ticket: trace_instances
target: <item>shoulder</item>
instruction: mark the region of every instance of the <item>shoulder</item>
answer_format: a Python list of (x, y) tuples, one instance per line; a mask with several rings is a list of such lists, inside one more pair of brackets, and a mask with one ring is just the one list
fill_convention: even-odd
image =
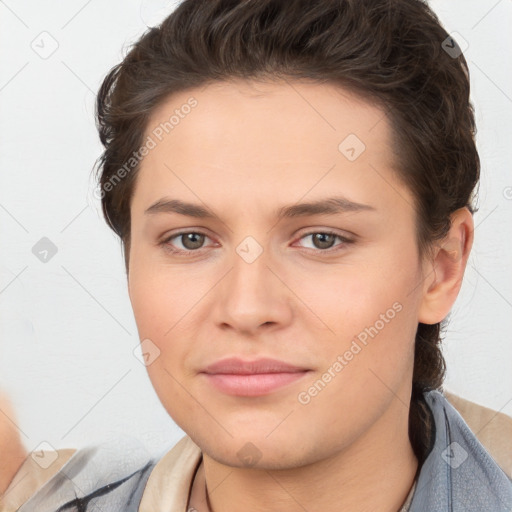
[(8, 512), (17, 510), (39, 489), (57, 473), (76, 451), (76, 449), (61, 449), (57, 450), (40, 450), (31, 452), (26, 458), (20, 467), (4, 493), (0, 498), (0, 512)]
[(469, 427), (461, 415), (440, 391), (432, 390), (424, 394), (425, 401), (431, 411), (433, 420), (433, 444), (429, 454), (421, 466), (411, 507), (411, 512), (434, 510), (441, 512), (480, 512), (481, 510), (508, 511), (512, 510), (512, 481), (499, 466)]
[[(13, 480), (6, 493), (4, 502), (0, 511), (5, 512), (17, 511), (24, 512), (34, 511), (43, 512), (51, 512), (66, 508), (86, 511), (101, 508), (103, 504), (105, 510), (124, 512), (137, 511), (146, 481), (156, 463), (156, 459), (149, 454), (139, 443), (120, 445), (103, 443), (75, 450), (58, 450), (50, 454), (54, 457), (56, 453), (60, 461), (48, 472), (50, 465), (44, 472), (31, 455), (26, 460), (26, 473), (14, 476), (18, 484)], [(27, 487), (23, 493), (17, 491), (19, 485), (24, 486), (22, 479), (24, 475), (34, 484)]]
[(463, 398), (448, 391), (444, 391), (443, 395), (454, 407), (462, 417), (471, 430), (489, 453), (497, 463), (510, 478), (512, 478), (512, 417)]

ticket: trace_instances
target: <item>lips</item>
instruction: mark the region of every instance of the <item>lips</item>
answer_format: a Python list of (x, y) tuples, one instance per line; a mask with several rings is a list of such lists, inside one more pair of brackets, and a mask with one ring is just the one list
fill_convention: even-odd
[(219, 361), (206, 367), (203, 373), (214, 374), (235, 374), (244, 375), (270, 373), (292, 373), (307, 370), (275, 359), (265, 358), (252, 361), (244, 361), (238, 358), (227, 358)]
[(302, 378), (308, 373), (309, 369), (296, 366), (276, 359), (264, 358), (247, 362), (238, 358), (228, 358), (216, 362), (208, 366), (201, 372), (212, 386), (227, 394), (238, 396), (261, 396), (272, 392)]

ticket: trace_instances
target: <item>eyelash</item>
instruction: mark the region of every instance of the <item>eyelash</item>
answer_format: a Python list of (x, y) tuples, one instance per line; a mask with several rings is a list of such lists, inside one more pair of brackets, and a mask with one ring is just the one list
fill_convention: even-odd
[[(166, 250), (174, 254), (186, 257), (190, 257), (200, 252), (204, 247), (193, 250), (182, 250), (173, 248), (170, 244), (171, 240), (186, 234), (193, 234), (202, 235), (209, 239), (207, 234), (200, 231), (180, 231), (182, 232), (175, 233), (161, 241), (159, 245), (163, 246)], [(330, 254), (342, 250), (344, 246), (348, 245), (354, 242), (354, 241), (335, 232), (327, 230), (321, 231), (313, 231), (306, 233), (299, 238), (299, 240), (315, 234), (319, 234), (332, 235), (339, 239), (341, 243), (330, 248), (326, 249), (305, 248), (308, 252), (313, 251), (317, 253), (326, 253)]]

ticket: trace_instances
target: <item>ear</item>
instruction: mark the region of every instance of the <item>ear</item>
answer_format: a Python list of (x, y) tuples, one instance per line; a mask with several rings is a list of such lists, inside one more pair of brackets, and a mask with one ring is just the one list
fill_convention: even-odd
[(474, 238), (474, 226), (472, 213), (465, 207), (457, 210), (451, 215), (451, 227), (445, 238), (436, 245), (432, 258), (424, 262), (423, 269), (425, 278), (423, 292), (423, 297), (420, 305), (418, 321), (425, 324), (434, 324), (442, 321), (449, 313), (455, 301), (460, 290), (464, 273)]

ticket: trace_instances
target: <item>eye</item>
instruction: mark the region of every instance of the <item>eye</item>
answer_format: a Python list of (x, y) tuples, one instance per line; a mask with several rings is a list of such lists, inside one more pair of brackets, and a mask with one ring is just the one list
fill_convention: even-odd
[[(167, 250), (177, 253), (197, 252), (203, 246), (205, 239), (209, 237), (203, 233), (193, 231), (195, 232), (182, 232), (174, 234), (164, 239), (161, 243)], [(177, 242), (170, 242), (176, 238)]]
[[(327, 231), (320, 231), (316, 232), (311, 232), (304, 235), (299, 239), (302, 240), (309, 238), (314, 246), (309, 248), (314, 249), (321, 250), (321, 252), (326, 252), (333, 248), (333, 247), (344, 246), (352, 242), (352, 240), (333, 232)], [(334, 246), (335, 239), (338, 239), (342, 242)]]

